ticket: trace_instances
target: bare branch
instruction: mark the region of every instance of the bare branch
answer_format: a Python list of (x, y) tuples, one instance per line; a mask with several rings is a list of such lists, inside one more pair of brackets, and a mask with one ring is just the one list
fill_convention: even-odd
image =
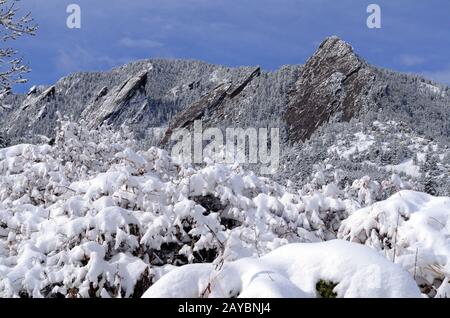
[[(10, 40), (14, 40), (24, 35), (29, 35), (33, 36), (37, 30), (38, 26), (34, 24), (34, 22), (29, 13), (22, 16), (18, 16), (17, 0), (0, 0), (0, 41), (6, 42)], [(23, 63), (23, 59), (17, 57), (18, 52), (9, 47), (0, 47), (0, 94), (9, 93), (13, 84), (22, 83), (26, 82), (24, 75), (31, 70)]]

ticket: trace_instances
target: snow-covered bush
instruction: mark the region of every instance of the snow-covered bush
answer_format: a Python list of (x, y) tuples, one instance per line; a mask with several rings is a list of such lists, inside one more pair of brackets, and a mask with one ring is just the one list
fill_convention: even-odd
[(236, 165), (213, 164), (200, 167), (194, 167), (180, 164), (161, 149), (152, 148), (147, 151), (137, 151), (133, 139), (125, 129), (115, 133), (106, 127), (91, 132), (84, 126), (62, 121), (55, 140), (48, 145), (19, 145), (0, 150), (0, 295), (7, 297), (19, 296), (42, 297), (93, 297), (140, 296), (146, 288), (156, 280), (167, 265), (236, 260), (243, 257), (260, 256), (290, 242), (314, 242), (335, 238), (340, 222), (338, 215), (352, 207), (352, 203), (332, 195), (326, 196), (323, 191), (305, 195), (287, 192), (284, 188), (266, 178), (260, 178)]
[(363, 246), (342, 241), (337, 240), (321, 243), (292, 244), (280, 248), (258, 259), (246, 258), (237, 261), (224, 264), (198, 264), (185, 266), (170, 272), (153, 285), (144, 295), (144, 297), (169, 297), (186, 298), (209, 297), (236, 297), (249, 298), (262, 297), (266, 298), (295, 297), (316, 297), (320, 296), (317, 284), (326, 280), (336, 282), (333, 291), (337, 297), (421, 297), (420, 292), (412, 277), (399, 266), (395, 265), (371, 249)]
[[(382, 202), (363, 208), (378, 198), (373, 189), (401, 189), (409, 186), (398, 177), (379, 184), (365, 178), (355, 181), (351, 189), (342, 187), (342, 172), (328, 165), (317, 170), (310, 182), (298, 191), (292, 182), (285, 187), (269, 179), (260, 177), (238, 165), (207, 164), (196, 166), (185, 165), (161, 149), (138, 150), (132, 136), (126, 128), (114, 131), (106, 127), (91, 131), (84, 126), (62, 120), (55, 139), (44, 145), (18, 145), (0, 150), (0, 297), (140, 297), (151, 285), (158, 286), (182, 273), (187, 280), (200, 287), (205, 278), (208, 286), (211, 272), (227, 276), (242, 265), (242, 273), (230, 279), (231, 289), (224, 294), (217, 290), (191, 294), (198, 296), (315, 296), (317, 283), (322, 280), (334, 287), (338, 297), (375, 295), (369, 290), (362, 290), (368, 272), (363, 270), (358, 279), (350, 281), (349, 274), (355, 267), (368, 265), (364, 257), (380, 262), (365, 246), (355, 258), (348, 258), (350, 250), (358, 251), (358, 245), (338, 242), (327, 245), (318, 244), (285, 246), (294, 243), (316, 243), (339, 238), (368, 245), (385, 257), (382, 274), (402, 278), (397, 288), (387, 282), (377, 293), (382, 296), (407, 296), (416, 295), (408, 285), (413, 276), (428, 296), (448, 296), (448, 259), (449, 199), (432, 197), (414, 192), (402, 192), (390, 199), (397, 203)], [(273, 276), (281, 285), (258, 278), (252, 286), (246, 284), (247, 269), (268, 267), (275, 266)], [(337, 252), (329, 255), (333, 265), (340, 264), (338, 270), (325, 266), (319, 254), (335, 247)], [(258, 286), (270, 286), (266, 294), (257, 294)], [(297, 280), (297, 275), (311, 275), (311, 281)], [(391, 262), (395, 261), (410, 273), (409, 277)], [(152, 286), (150, 294), (165, 292)]]
[(367, 245), (379, 251), (394, 263), (399, 264), (411, 273), (424, 293), (432, 297), (449, 297), (450, 293), (450, 197), (434, 197), (427, 194), (411, 191), (401, 191), (387, 200), (383, 201), (362, 209), (354, 213), (347, 219), (342, 222), (338, 237), (350, 241)]

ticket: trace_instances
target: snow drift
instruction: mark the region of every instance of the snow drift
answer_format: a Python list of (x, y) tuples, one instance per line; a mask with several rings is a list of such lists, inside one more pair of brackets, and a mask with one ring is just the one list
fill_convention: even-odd
[(353, 213), (349, 218), (343, 221), (338, 235), (340, 238), (367, 245), (378, 251), (394, 262), (399, 264), (410, 272), (425, 292), (432, 296), (449, 297), (450, 291), (450, 198), (444, 197), (434, 197), (427, 194), (411, 191), (401, 191), (387, 200), (379, 202)]
[(219, 297), (268, 298), (319, 297), (317, 283), (321, 281), (334, 282), (334, 289), (337, 297), (420, 297), (420, 292), (412, 277), (400, 267), (395, 265), (374, 251), (363, 246), (342, 241), (336, 240), (322, 243), (288, 244), (258, 259), (246, 258), (231, 263), (211, 265), (207, 264), (188, 265), (172, 271), (160, 279), (145, 293), (143, 297)]

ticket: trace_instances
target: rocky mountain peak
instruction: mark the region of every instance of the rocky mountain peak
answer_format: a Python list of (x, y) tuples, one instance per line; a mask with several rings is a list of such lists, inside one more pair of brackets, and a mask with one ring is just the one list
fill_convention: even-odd
[(323, 55), (341, 57), (343, 56), (350, 55), (357, 56), (354, 52), (353, 47), (348, 43), (336, 36), (331, 36), (326, 38), (325, 38), (314, 55), (315, 56), (325, 56)]
[(295, 142), (307, 140), (317, 128), (332, 118), (339, 120), (348, 120), (359, 111), (362, 102), (361, 98), (367, 95), (374, 77), (369, 66), (355, 54), (351, 46), (334, 35), (324, 40), (314, 55), (308, 60), (303, 69), (302, 73), (290, 95), (288, 108), (285, 114), (290, 141)]

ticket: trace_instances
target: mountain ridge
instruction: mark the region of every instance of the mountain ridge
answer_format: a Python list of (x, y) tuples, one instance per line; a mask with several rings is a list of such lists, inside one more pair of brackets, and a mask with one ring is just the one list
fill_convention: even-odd
[[(234, 68), (193, 60), (171, 59), (150, 59), (135, 61), (113, 69), (108, 72), (79, 72), (63, 77), (53, 85), (37, 87), (27, 95), (17, 94), (3, 98), (2, 105), (9, 105), (0, 109), (3, 114), (2, 128), (4, 136), (15, 143), (26, 135), (40, 134), (50, 135), (55, 127), (56, 118), (51, 112), (59, 111), (77, 121), (81, 118), (89, 119), (91, 127), (100, 125), (107, 119), (112, 123), (119, 126), (128, 121), (140, 136), (145, 136), (145, 127), (156, 126), (171, 126), (171, 121), (174, 116), (193, 105), (206, 95), (213, 92), (218, 84), (240, 82), (248, 70), (259, 68), (259, 77), (272, 77), (267, 81), (256, 85), (274, 86), (281, 85), (280, 94), (270, 92), (269, 96), (253, 97), (258, 103), (253, 103), (252, 110), (242, 107), (255, 115), (260, 107), (268, 109), (265, 115), (275, 112), (278, 117), (284, 116), (283, 129), (287, 131), (285, 137), (292, 142), (303, 141), (311, 136), (317, 126), (324, 124), (330, 120), (349, 120), (359, 112), (357, 104), (367, 104), (371, 101), (362, 95), (379, 94), (379, 92), (368, 92), (373, 84), (364, 82), (375, 81), (387, 73), (406, 78), (415, 79), (436, 90), (443, 90), (443, 97), (450, 99), (447, 86), (427, 80), (419, 76), (388, 71), (369, 64), (354, 52), (353, 47), (334, 35), (325, 39), (311, 58), (303, 65), (286, 65), (275, 71), (267, 71), (257, 67), (244, 67)], [(139, 76), (150, 76), (149, 83), (138, 81), (137, 86), (124, 91), (121, 100), (107, 99), (111, 94)], [(321, 105), (321, 110), (310, 116), (300, 116), (305, 110), (316, 109)], [(252, 77), (231, 99), (236, 97), (252, 83)], [(268, 97), (285, 99), (273, 107)], [(148, 105), (131, 106), (129, 105), (148, 99)], [(278, 74), (282, 74), (285, 69), (292, 74), (276, 79)], [(212, 118), (202, 118), (213, 125), (218, 122)], [(258, 119), (263, 126), (267, 123), (263, 120), (264, 114), (260, 114)], [(30, 108), (25, 115), (16, 108)], [(223, 117), (236, 116), (236, 112), (229, 114), (218, 114)], [(45, 92), (50, 89), (53, 94), (53, 99)], [(167, 87), (161, 87), (157, 81), (165, 83)], [(106, 89), (105, 96), (97, 97), (102, 94), (102, 89)], [(253, 94), (261, 94), (261, 91), (254, 90)], [(16, 128), (5, 127), (7, 123), (12, 125)], [(241, 107), (243, 103), (240, 99), (237, 106)], [(166, 113), (158, 115), (155, 119), (155, 112)], [(244, 120), (244, 125), (254, 121)], [(136, 113), (142, 113), (137, 121)], [(24, 120), (28, 125), (20, 125)], [(69, 109), (65, 104), (72, 103)], [(66, 95), (73, 95), (75, 100)]]
[[(195, 120), (202, 120), (203, 128), (216, 127), (263, 128), (276, 127), (280, 129), (282, 154), (281, 163), (282, 168), (277, 177), (281, 181), (297, 175), (302, 176), (295, 181), (303, 185), (303, 176), (309, 176), (316, 162), (321, 162), (327, 155), (320, 147), (334, 147), (332, 140), (337, 131), (345, 130), (350, 141), (355, 133), (370, 129), (375, 121), (385, 123), (393, 121), (412, 130), (414, 134), (439, 143), (441, 148), (450, 145), (450, 123), (445, 119), (450, 117), (450, 88), (416, 75), (398, 73), (370, 65), (356, 53), (352, 46), (337, 37), (333, 36), (325, 39), (311, 58), (303, 65), (286, 65), (275, 71), (267, 71), (258, 67), (245, 67), (233, 68), (192, 60), (170, 60), (160, 59), (140, 60), (115, 68), (109, 72), (82, 72), (63, 77), (55, 85), (36, 87), (27, 94), (6, 96), (1, 100), (0, 117), (0, 142), (3, 146), (20, 143), (45, 142), (52, 139), (58, 123), (57, 112), (73, 121), (94, 128), (106, 123), (117, 129), (125, 125), (129, 127), (144, 148), (155, 145), (168, 148), (172, 130), (179, 128), (191, 128)], [(367, 174), (374, 176), (372, 168), (359, 166), (361, 176)], [(153, 128), (164, 128), (163, 138), (152, 135)], [(295, 159), (300, 155), (309, 160)], [(311, 150), (309, 144), (319, 148)], [(293, 169), (287, 167), (296, 162)], [(380, 154), (386, 150), (379, 148)], [(306, 154), (304, 149), (310, 149)]]

